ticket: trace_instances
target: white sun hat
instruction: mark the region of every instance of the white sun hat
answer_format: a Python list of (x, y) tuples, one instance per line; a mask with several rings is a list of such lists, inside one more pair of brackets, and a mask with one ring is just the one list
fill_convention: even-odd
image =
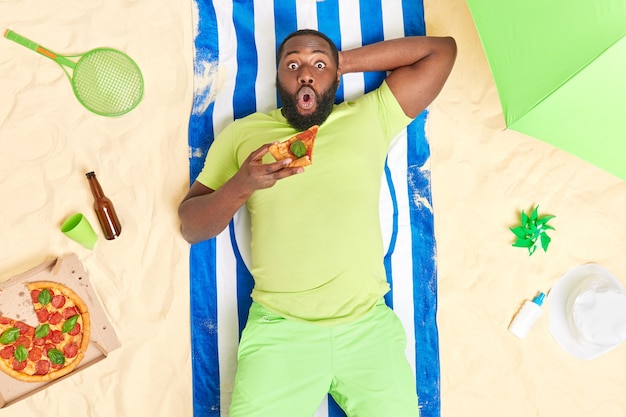
[(585, 360), (593, 359), (617, 347), (626, 337), (626, 292), (621, 283), (602, 266), (595, 264), (584, 264), (569, 271), (560, 278), (549, 292), (548, 299), (550, 307), (550, 330), (556, 341), (568, 352), (578, 358)]

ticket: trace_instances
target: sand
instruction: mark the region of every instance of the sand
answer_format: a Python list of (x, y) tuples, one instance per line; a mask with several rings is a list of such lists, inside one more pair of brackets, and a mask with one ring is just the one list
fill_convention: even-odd
[[(97, 46), (111, 46), (127, 52), (142, 68), (146, 91), (142, 103), (129, 114), (113, 120), (88, 113), (75, 99), (65, 75), (56, 64), (12, 42), (0, 38), (0, 229), (0, 281), (62, 254), (76, 253), (84, 264), (122, 345), (103, 361), (0, 412), (3, 416), (192, 416), (188, 265), (189, 245), (179, 236), (176, 209), (188, 186), (187, 126), (193, 94), (192, 3), (187, 1), (112, 1), (104, 2), (21, 0), (0, 0), (0, 31), (9, 28), (58, 52), (83, 52)], [(444, 90), (430, 108), (427, 131), (432, 153), (432, 184), (439, 280), (439, 323), (441, 363), (442, 416), (525, 416), (614, 417), (626, 415), (626, 375), (621, 369), (626, 357), (624, 345), (593, 361), (580, 361), (563, 350), (550, 335), (548, 307), (524, 341), (507, 332), (508, 324), (523, 301), (551, 288), (560, 276), (577, 265), (596, 261), (626, 283), (626, 216), (626, 184), (602, 170), (534, 138), (506, 130), (493, 80), (467, 7), (463, 1), (425, 1), (427, 34), (455, 36), (459, 49), (457, 63)], [(58, 231), (64, 218), (80, 211), (97, 227), (85, 172), (95, 171), (106, 194), (113, 200), (124, 227), (121, 237), (111, 242), (100, 236), (93, 252), (81, 247)], [(508, 228), (517, 224), (520, 210), (528, 210), (539, 203), (541, 213), (556, 215), (550, 248), (529, 257), (525, 249), (511, 247), (514, 237)]]

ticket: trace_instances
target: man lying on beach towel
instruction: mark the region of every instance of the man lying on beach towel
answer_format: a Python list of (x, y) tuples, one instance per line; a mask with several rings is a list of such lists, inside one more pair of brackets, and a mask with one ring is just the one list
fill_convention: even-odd
[[(413, 373), (405, 357), (405, 333), (395, 313), (384, 304), (383, 296), (389, 289), (383, 265), (384, 254), (378, 213), (381, 177), (388, 148), (392, 139), (429, 105), (443, 87), (457, 54), (454, 39), (446, 37), (407, 37), (340, 52), (329, 38), (317, 31), (302, 30), (289, 35), (278, 49), (277, 87), (283, 107), (267, 114), (255, 113), (232, 123), (218, 136), (210, 148), (203, 169), (178, 208), (184, 238), (191, 243), (213, 238), (227, 226), (238, 209), (246, 203), (251, 219), (252, 276), (255, 282), (249, 316), (239, 347), (237, 372), (229, 417), (311, 416), (328, 392), (349, 416), (419, 416)], [(391, 71), (381, 87), (353, 101), (333, 104), (341, 74), (368, 71)], [(299, 155), (275, 161), (268, 149), (315, 125), (319, 126), (308, 166), (287, 166)]]

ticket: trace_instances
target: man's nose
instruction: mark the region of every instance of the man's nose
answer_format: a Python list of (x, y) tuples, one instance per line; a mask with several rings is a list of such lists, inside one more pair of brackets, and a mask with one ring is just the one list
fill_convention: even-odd
[(299, 74), (299, 82), (302, 84), (312, 84), (314, 83), (314, 79), (310, 71), (307, 67), (303, 67), (305, 68), (302, 68)]

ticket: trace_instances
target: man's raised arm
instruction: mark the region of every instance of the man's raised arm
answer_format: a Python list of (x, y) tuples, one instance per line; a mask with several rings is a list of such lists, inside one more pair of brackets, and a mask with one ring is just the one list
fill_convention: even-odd
[(340, 73), (378, 71), (392, 71), (385, 80), (407, 116), (414, 118), (422, 112), (435, 98), (440, 92), (452, 69), (456, 56), (456, 43), (452, 37), (415, 36), (384, 41), (349, 50), (340, 52)]

